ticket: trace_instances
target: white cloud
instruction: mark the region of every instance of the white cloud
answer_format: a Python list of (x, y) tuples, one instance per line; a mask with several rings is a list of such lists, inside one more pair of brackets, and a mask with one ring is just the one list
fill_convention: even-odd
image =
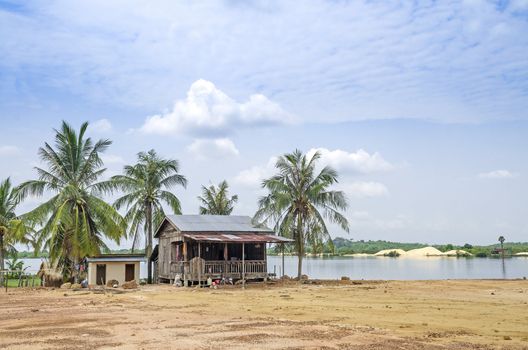
[(352, 197), (358, 198), (375, 197), (388, 196), (389, 192), (387, 188), (384, 184), (376, 182), (367, 182), (357, 181), (359, 182), (354, 182), (340, 186), (347, 196)]
[(496, 171), (492, 171), (483, 173), (481, 173), (477, 176), (482, 179), (508, 179), (513, 178), (518, 176), (518, 174), (517, 173), (513, 173), (507, 170), (494, 170)]
[(293, 117), (279, 106), (261, 94), (251, 95), (248, 101), (244, 103), (237, 102), (216, 87), (212, 82), (201, 79), (194, 82), (187, 93), (186, 99), (176, 101), (172, 110), (165, 113), (148, 117), (141, 128), (142, 132), (156, 134), (176, 134), (187, 132), (200, 135), (217, 134), (224, 135), (241, 126), (252, 126), (284, 124), (293, 121)]
[(111, 154), (101, 154), (101, 158), (105, 164), (125, 164), (125, 160), (120, 156)]
[(0, 48), (3, 54), (0, 66), (13, 73), (23, 66), (31, 69), (54, 70), (56, 74), (42, 75), (39, 84), (72, 92), (90, 100), (130, 107), (146, 107), (148, 111), (168, 104), (180, 87), (199, 76), (206, 76), (239, 96), (247, 91), (260, 91), (277, 101), (287, 101), (288, 109), (313, 121), (394, 118), (417, 118), (453, 121), (477, 121), (493, 119), (526, 119), (526, 55), (528, 38), (519, 34), (528, 31), (526, 0), (494, 1), (438, 1), (434, 2), (366, 1), (335, 2), (313, 1), (299, 9), (296, 2), (272, 2), (266, 5), (243, 2), (164, 2), (154, 8), (147, 3), (123, 7), (120, 2), (94, 1), (85, 4), (63, 0), (50, 3), (30, 2), (21, 12), (4, 8), (0, 22), (6, 30), (0, 31)]
[(108, 132), (112, 130), (112, 126), (111, 122), (107, 119), (104, 118), (89, 124), (89, 127), (91, 131), (98, 133), (104, 133)]
[[(370, 154), (362, 149), (355, 152), (349, 152), (338, 149), (336, 150), (329, 150), (325, 148), (312, 148), (306, 153), (310, 158), (316, 151), (320, 152), (321, 158), (318, 164), (318, 168), (329, 165), (339, 171), (344, 173), (348, 172), (360, 174), (367, 174), (376, 172), (389, 171), (395, 167), (387, 161), (378, 153)], [(275, 166), (278, 156), (273, 156), (263, 165), (257, 165), (242, 171), (235, 177), (235, 182), (250, 187), (259, 186), (264, 179), (273, 175), (276, 171)], [(351, 189), (356, 193), (363, 191), (363, 197), (368, 196), (375, 196), (375, 192), (380, 193), (384, 191), (374, 183), (365, 182), (363, 183), (354, 183), (356, 187)]]
[(371, 216), (369, 212), (365, 211), (354, 211), (348, 216), (354, 221), (366, 220), (370, 219)]
[(265, 165), (256, 166), (243, 170), (236, 175), (234, 179), (235, 183), (248, 187), (259, 187), (264, 179), (272, 176), (275, 170), (275, 164), (277, 160), (277, 157), (271, 157)]
[(195, 140), (192, 144), (188, 146), (188, 150), (192, 153), (198, 157), (202, 159), (213, 158), (225, 158), (239, 155), (239, 151), (231, 140), (227, 138), (219, 138), (217, 139), (199, 139)]
[(0, 146), (0, 156), (11, 156), (19, 154), (20, 150), (18, 147), (10, 145), (3, 145), (5, 146)]
[(314, 148), (308, 151), (308, 155), (311, 156), (318, 150), (321, 155), (321, 162), (325, 165), (329, 165), (333, 167), (337, 170), (348, 171), (365, 174), (383, 171), (388, 171), (393, 169), (393, 165), (388, 162), (378, 153), (370, 154), (362, 149), (360, 149), (356, 152), (349, 152), (339, 149), (333, 150), (329, 150), (325, 148)]

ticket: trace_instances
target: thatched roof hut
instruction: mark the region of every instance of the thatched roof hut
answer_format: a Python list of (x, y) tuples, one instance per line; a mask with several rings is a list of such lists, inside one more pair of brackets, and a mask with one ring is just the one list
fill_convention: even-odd
[(43, 261), (41, 264), (37, 275), (41, 280), (42, 285), (46, 287), (60, 287), (63, 282), (63, 275), (61, 270), (57, 266), (53, 266), (47, 261)]

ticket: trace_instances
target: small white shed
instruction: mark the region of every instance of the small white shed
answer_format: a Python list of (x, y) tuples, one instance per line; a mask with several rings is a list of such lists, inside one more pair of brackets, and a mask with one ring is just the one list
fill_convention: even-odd
[(140, 274), (140, 262), (145, 262), (146, 260), (145, 256), (138, 254), (109, 254), (105, 255), (100, 255), (95, 257), (91, 257), (86, 259), (88, 266), (88, 281), (89, 285), (105, 285), (108, 280), (117, 280), (121, 286), (126, 281), (135, 280), (139, 282)]

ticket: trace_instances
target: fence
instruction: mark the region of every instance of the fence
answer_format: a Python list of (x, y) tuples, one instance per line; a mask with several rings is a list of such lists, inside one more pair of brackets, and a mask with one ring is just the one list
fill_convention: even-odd
[(11, 288), (30, 287), (41, 286), (41, 279), (34, 274), (29, 273), (22, 270), (17, 271), (7, 270), (0, 270), (0, 287), (5, 289), (6, 292), (10, 286)]

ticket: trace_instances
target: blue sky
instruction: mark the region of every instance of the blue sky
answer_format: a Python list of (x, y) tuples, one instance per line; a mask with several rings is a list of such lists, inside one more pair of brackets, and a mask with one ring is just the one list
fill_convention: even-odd
[[(528, 221), (526, 213), (528, 153), (528, 1), (313, 1), (309, 2), (219, 1), (201, 2), (59, 1), (20, 3), (0, 0), (0, 116), (3, 128), (0, 144), (0, 177), (10, 176), (17, 182), (34, 177), (38, 146), (52, 139), (53, 130), (64, 119), (75, 125), (90, 120), (93, 138), (109, 137), (115, 142), (105, 156), (109, 176), (119, 172), (124, 164), (132, 163), (137, 152), (153, 148), (166, 157), (179, 159), (190, 186), (176, 191), (182, 200), (184, 213), (197, 213), (200, 185), (227, 179), (240, 198), (236, 213), (252, 215), (260, 195), (259, 180), (273, 173), (273, 158), (298, 148), (308, 152), (318, 149), (323, 153), (323, 162), (337, 168), (342, 176), (339, 186), (347, 195), (351, 204), (347, 214), (352, 226), (349, 238), (448, 243), (494, 243), (500, 234), (513, 241), (527, 240)], [(41, 201), (31, 198), (21, 209), (29, 210)], [(347, 235), (333, 227), (333, 236)]]

